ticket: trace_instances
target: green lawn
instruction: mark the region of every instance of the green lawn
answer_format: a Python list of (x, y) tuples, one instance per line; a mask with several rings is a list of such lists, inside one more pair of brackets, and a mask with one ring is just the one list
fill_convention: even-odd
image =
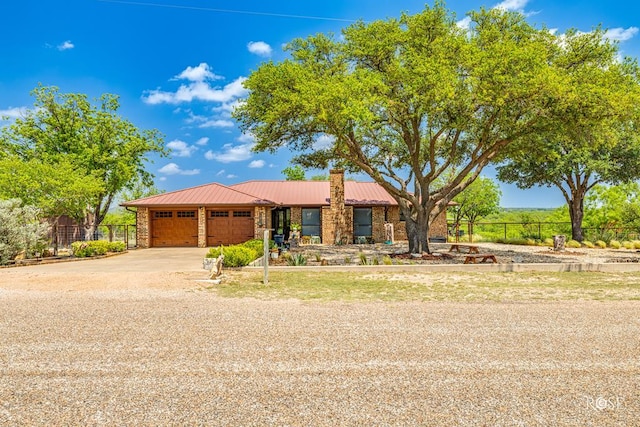
[(308, 301), (523, 301), (588, 300), (640, 300), (640, 273), (455, 273), (373, 273), (364, 275), (346, 272), (312, 272), (308, 271), (292, 272), (270, 272), (268, 286), (262, 283), (263, 276), (260, 272), (227, 271), (223, 283), (205, 289), (224, 297), (237, 298), (245, 297), (271, 300), (280, 299), (296, 299)]

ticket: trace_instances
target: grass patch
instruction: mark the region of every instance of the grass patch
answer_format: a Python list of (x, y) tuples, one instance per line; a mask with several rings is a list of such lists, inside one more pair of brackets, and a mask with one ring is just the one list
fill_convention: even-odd
[(223, 297), (236, 298), (253, 298), (267, 300), (297, 299), (304, 301), (352, 301), (356, 302), (389, 301), (549, 301), (572, 300), (640, 300), (640, 273), (545, 273), (539, 272), (521, 273), (373, 273), (365, 275), (348, 272), (324, 272), (320, 275), (314, 271), (286, 272), (269, 272), (269, 285), (262, 284), (262, 272), (227, 271), (227, 280), (222, 284), (207, 289)]

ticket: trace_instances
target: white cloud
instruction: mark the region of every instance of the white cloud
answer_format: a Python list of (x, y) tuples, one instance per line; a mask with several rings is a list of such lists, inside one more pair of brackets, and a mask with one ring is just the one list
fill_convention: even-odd
[[(524, 13), (524, 7), (528, 4), (530, 0), (504, 0), (493, 7), (493, 9), (499, 9), (507, 11), (516, 11)], [(457, 22), (457, 26), (462, 29), (467, 30), (470, 28), (472, 22), (471, 17), (467, 16)]]
[(204, 146), (208, 144), (209, 138), (207, 137), (202, 137), (196, 141), (196, 144), (200, 146)]
[(262, 41), (254, 42), (252, 41), (247, 44), (247, 47), (250, 52), (259, 56), (265, 57), (269, 57), (272, 53), (272, 49), (270, 45)]
[(230, 118), (233, 111), (241, 104), (241, 100), (239, 99), (234, 99), (234, 100), (224, 103), (221, 105), (217, 107), (212, 108), (213, 111), (221, 113), (221, 116), (226, 118)]
[(194, 82), (201, 82), (207, 80), (213, 80), (222, 79), (223, 77), (216, 75), (211, 71), (210, 66), (206, 63), (200, 63), (197, 67), (193, 67), (189, 66), (179, 74), (171, 80), (179, 80), (183, 79), (188, 80)]
[(173, 104), (177, 104), (185, 102), (191, 102), (195, 100), (210, 102), (227, 103), (246, 95), (248, 92), (243, 86), (243, 82), (247, 79), (244, 77), (239, 77), (232, 82), (222, 87), (215, 87), (210, 85), (208, 81), (202, 80), (199, 81), (193, 80), (188, 84), (183, 84), (174, 92), (165, 91), (158, 89), (146, 91), (142, 98), (145, 103), (154, 105), (164, 103)]
[(236, 140), (242, 143), (254, 143), (255, 141), (255, 137), (253, 134), (249, 133), (242, 133)]
[(504, 0), (498, 4), (493, 8), (500, 9), (510, 11), (518, 11), (523, 12), (525, 7), (530, 0)]
[(211, 119), (213, 120), (208, 120), (205, 122), (199, 125), (199, 128), (211, 128), (209, 127), (220, 128), (233, 127), (234, 125), (233, 121), (218, 119)]
[(251, 162), (250, 162), (248, 166), (250, 168), (263, 168), (265, 165), (265, 161), (263, 160), (255, 160)]
[(457, 22), (457, 26), (461, 28), (462, 29), (467, 30), (470, 28), (471, 22), (472, 22), (471, 17), (468, 16)]
[(335, 138), (331, 136), (325, 135), (321, 135), (315, 142), (313, 146), (314, 151), (315, 150), (321, 150), (326, 149), (331, 147), (335, 141)]
[(57, 49), (61, 51), (73, 49), (76, 46), (69, 40), (66, 41), (62, 43), (57, 46)]
[(226, 173), (227, 172), (223, 169), (219, 171), (216, 175), (216, 176), (220, 176)]
[(14, 120), (18, 118), (24, 117), (27, 112), (27, 107), (10, 107), (5, 110), (0, 110), (0, 120), (4, 121), (5, 119), (10, 120)]
[(630, 27), (626, 29), (622, 28), (613, 28), (606, 31), (604, 37), (614, 41), (626, 41), (634, 37), (640, 30), (636, 27)]
[(200, 169), (183, 170), (175, 163), (169, 163), (158, 170), (159, 173), (167, 175), (196, 175), (200, 173)]
[(231, 174), (230, 174), (226, 176), (226, 178), (231, 179), (237, 178), (237, 175)]
[(208, 160), (215, 160), (222, 163), (228, 163), (248, 160), (252, 155), (251, 151), (253, 147), (253, 144), (245, 144), (237, 145), (227, 144), (222, 147), (224, 151), (220, 152), (214, 152), (210, 150), (205, 153), (205, 158)]
[(190, 157), (192, 153), (198, 150), (197, 146), (189, 145), (185, 141), (178, 140), (174, 140), (165, 145), (178, 157)]

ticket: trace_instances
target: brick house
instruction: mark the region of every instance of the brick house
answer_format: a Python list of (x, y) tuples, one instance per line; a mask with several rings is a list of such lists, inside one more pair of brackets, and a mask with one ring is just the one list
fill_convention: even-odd
[[(137, 208), (137, 241), (139, 247), (172, 247), (183, 246), (204, 247), (240, 243), (253, 238), (262, 238), (265, 229), (270, 230), (272, 235), (283, 235), (286, 240), (290, 233), (292, 224), (301, 224), (301, 235), (326, 244), (335, 244), (337, 239), (344, 244), (364, 240), (379, 242), (385, 241), (385, 224), (393, 223), (395, 240), (406, 240), (406, 229), (397, 203), (378, 183), (345, 181), (343, 170), (331, 170), (329, 181), (251, 181), (229, 186), (214, 183), (126, 202), (121, 206)], [(442, 213), (430, 226), (430, 238), (447, 238), (446, 213)]]

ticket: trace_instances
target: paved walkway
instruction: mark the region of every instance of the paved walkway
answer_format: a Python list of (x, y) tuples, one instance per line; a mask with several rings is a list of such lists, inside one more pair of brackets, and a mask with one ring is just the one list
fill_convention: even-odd
[(172, 272), (202, 270), (202, 260), (209, 249), (203, 248), (151, 248), (147, 249), (130, 250), (126, 253), (98, 259), (83, 259), (65, 262), (19, 267), (15, 267), (21, 271), (27, 272), (33, 270), (40, 272), (49, 272), (53, 271), (57, 273), (65, 272), (82, 273), (109, 273), (115, 270), (119, 272)]

